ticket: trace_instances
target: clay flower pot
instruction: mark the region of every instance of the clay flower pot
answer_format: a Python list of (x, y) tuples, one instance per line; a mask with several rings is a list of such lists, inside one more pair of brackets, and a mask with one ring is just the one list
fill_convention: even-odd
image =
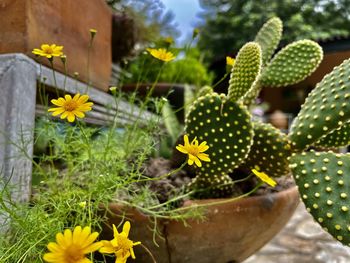
[[(256, 252), (279, 232), (293, 214), (299, 202), (297, 187), (293, 187), (286, 190), (276, 193), (266, 195), (243, 198), (237, 201), (206, 207), (205, 220), (187, 220), (185, 225), (183, 221), (169, 220), (157, 221), (157, 228), (163, 238), (153, 232), (154, 220), (134, 209), (126, 209), (117, 204), (110, 204), (109, 224), (118, 225), (124, 215), (131, 223), (130, 239), (134, 241), (139, 241), (150, 250), (157, 263), (191, 263), (195, 262), (208, 263), (218, 263), (241, 262)], [(140, 246), (135, 246), (136, 262), (155, 262), (149, 254)], [(225, 199), (211, 199), (186, 202), (186, 206), (220, 201)], [(112, 230), (104, 229), (103, 238), (112, 238)], [(154, 240), (159, 244), (156, 246)]]

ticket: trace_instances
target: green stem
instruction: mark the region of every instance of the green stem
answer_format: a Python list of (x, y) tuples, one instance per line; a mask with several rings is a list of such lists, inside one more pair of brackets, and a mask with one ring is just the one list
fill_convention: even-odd
[(92, 153), (91, 152), (90, 142), (88, 137), (85, 132), (83, 126), (82, 128), (82, 124), (78, 121), (78, 126), (83, 135), (83, 137), (85, 140), (88, 151), (88, 160), (90, 167), (90, 175), (92, 175), (93, 169)]
[(186, 162), (184, 163), (178, 168), (169, 172), (169, 173), (163, 175), (158, 177), (152, 178), (142, 179), (138, 179), (135, 181), (131, 183), (133, 183), (138, 182), (136, 183), (143, 182), (159, 180), (166, 178), (179, 171), (188, 163)]
[(227, 78), (226, 77), (231, 73), (228, 72), (226, 73), (225, 74), (218, 82), (216, 82), (212, 87), (213, 89), (223, 81)]
[(59, 95), (57, 83), (55, 72), (53, 63), (53, 59), (49, 59), (49, 60), (51, 67), (53, 75), (54, 82), (56, 94), (58, 99)]

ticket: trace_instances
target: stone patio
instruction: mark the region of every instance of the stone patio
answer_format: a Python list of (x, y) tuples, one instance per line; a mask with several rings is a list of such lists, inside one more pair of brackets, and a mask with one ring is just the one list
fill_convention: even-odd
[(318, 263), (350, 263), (350, 248), (344, 246), (335, 240), (319, 226), (307, 212), (302, 202), (298, 207), (293, 217), (282, 231), (270, 242), (262, 248), (259, 252), (247, 259), (244, 263)]

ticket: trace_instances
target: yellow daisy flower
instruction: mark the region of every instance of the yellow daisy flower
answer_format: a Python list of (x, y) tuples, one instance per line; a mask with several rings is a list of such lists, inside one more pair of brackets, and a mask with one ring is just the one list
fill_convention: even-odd
[(65, 95), (65, 97), (59, 97), (61, 98), (51, 100), (51, 103), (59, 107), (51, 108), (47, 111), (52, 112), (52, 116), (56, 116), (61, 114), (60, 118), (63, 119), (68, 118), (66, 119), (70, 122), (74, 122), (75, 118), (76, 117), (80, 118), (84, 118), (85, 116), (84, 112), (90, 111), (93, 104), (92, 102), (87, 102), (90, 96), (86, 95), (81, 95), (81, 97), (79, 93), (72, 98), (71, 95)]
[(172, 52), (168, 52), (166, 49), (162, 48), (157, 49), (147, 48), (147, 51), (154, 57), (165, 62), (168, 62), (174, 59), (176, 58)]
[(59, 57), (63, 55), (62, 48), (63, 50), (63, 46), (58, 46), (55, 44), (50, 45), (48, 44), (42, 44), (41, 47), (41, 49), (36, 49), (38, 48), (33, 49), (32, 53), (36, 55), (42, 56), (50, 59), (54, 57)]
[(134, 242), (129, 239), (128, 238), (129, 233), (130, 229), (131, 226), (129, 221), (126, 221), (123, 226), (123, 230), (119, 234), (114, 224), (113, 225), (114, 238), (113, 239), (109, 241), (105, 240), (101, 241), (102, 245), (102, 246), (99, 250), (100, 253), (108, 254), (113, 253), (115, 254), (117, 258), (115, 262), (116, 263), (125, 263), (130, 256), (134, 259), (136, 258), (134, 253), (133, 246), (141, 244), (141, 242)]
[(185, 154), (188, 154), (188, 164), (191, 165), (194, 163), (199, 167), (201, 167), (202, 166), (201, 161), (210, 162), (210, 160), (208, 154), (202, 153), (209, 149), (209, 146), (208, 146), (206, 141), (203, 141), (200, 145), (195, 137), (191, 143), (189, 143), (189, 139), (187, 135), (184, 135), (184, 145), (179, 144), (176, 148), (179, 151)]
[(273, 187), (275, 187), (277, 183), (276, 182), (275, 180), (274, 180), (265, 173), (264, 172), (260, 172), (255, 169), (252, 169), (252, 172), (260, 179), (267, 184)]
[(226, 56), (226, 64), (229, 66), (233, 67), (234, 63), (235, 63), (235, 59), (229, 56)]
[(86, 256), (86, 254), (89, 254), (97, 250), (101, 247), (102, 243), (100, 242), (94, 242), (99, 234), (96, 232), (91, 233), (90, 227), (84, 227), (78, 226), (74, 228), (73, 233), (70, 229), (66, 229), (63, 233), (58, 233), (56, 236), (56, 242), (50, 242), (47, 247), (50, 252), (43, 255), (43, 259), (47, 262), (56, 263), (92, 263)]

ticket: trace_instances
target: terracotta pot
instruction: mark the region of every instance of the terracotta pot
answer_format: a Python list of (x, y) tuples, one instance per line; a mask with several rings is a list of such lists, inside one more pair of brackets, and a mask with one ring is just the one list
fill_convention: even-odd
[[(152, 231), (154, 227), (154, 220), (134, 209), (126, 209), (116, 204), (111, 204), (110, 209), (113, 214), (109, 214), (109, 224), (119, 225), (122, 214), (131, 221), (132, 227), (130, 233), (130, 238), (135, 241), (141, 241), (151, 252), (157, 263), (226, 263), (241, 262), (256, 252), (279, 232), (292, 216), (299, 202), (299, 196), (296, 186), (281, 192), (267, 195), (244, 198), (240, 200), (218, 205), (207, 206), (205, 214), (205, 220), (186, 220), (186, 227), (183, 221), (169, 220), (162, 220), (157, 222), (158, 231), (164, 237), (161, 238)], [(135, 246), (136, 262), (154, 262), (149, 254), (140, 246)], [(211, 199), (188, 202), (184, 205), (193, 205), (220, 201), (224, 199)], [(102, 235), (105, 239), (112, 237), (112, 231), (105, 229)], [(153, 243), (153, 239), (157, 242), (159, 247)]]

